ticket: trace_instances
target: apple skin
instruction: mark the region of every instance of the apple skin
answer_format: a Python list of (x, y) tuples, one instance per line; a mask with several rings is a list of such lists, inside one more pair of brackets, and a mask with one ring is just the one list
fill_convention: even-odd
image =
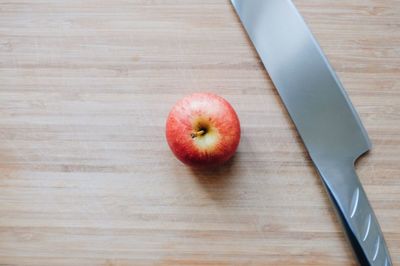
[(218, 95), (210, 93), (196, 93), (185, 97), (176, 103), (170, 112), (166, 124), (166, 137), (168, 144), (172, 151), (179, 160), (188, 165), (196, 167), (203, 167), (214, 166), (222, 164), (231, 158), (236, 151), (240, 140), (241, 131), (238, 116), (228, 101)]

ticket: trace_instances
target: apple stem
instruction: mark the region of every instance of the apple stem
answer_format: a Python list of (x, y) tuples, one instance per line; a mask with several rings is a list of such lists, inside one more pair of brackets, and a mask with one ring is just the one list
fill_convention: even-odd
[(191, 136), (193, 138), (204, 135), (205, 134), (205, 130), (199, 130), (199, 131), (192, 133)]

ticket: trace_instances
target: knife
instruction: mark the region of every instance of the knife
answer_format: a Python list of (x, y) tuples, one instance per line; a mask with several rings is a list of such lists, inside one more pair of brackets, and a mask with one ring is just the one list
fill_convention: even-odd
[(370, 141), (358, 115), (338, 78), (306, 24), (294, 5), (290, 0), (231, 0), (234, 7), (248, 35), (255, 47), (304, 143), (329, 195), (360, 265), (377, 265), (388, 266), (392, 264), (384, 238), (376, 217), (355, 171), (354, 164), (357, 159), (371, 148)]

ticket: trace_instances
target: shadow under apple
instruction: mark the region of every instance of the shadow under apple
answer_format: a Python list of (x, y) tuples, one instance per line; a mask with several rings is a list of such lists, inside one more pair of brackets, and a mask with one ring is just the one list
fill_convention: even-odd
[(241, 174), (239, 167), (240, 152), (237, 152), (231, 159), (222, 165), (213, 167), (203, 168), (192, 168), (190, 169), (197, 182), (202, 188), (210, 197), (212, 199), (216, 201), (221, 201), (233, 198), (235, 197), (235, 191), (238, 190), (234, 188), (237, 180)]

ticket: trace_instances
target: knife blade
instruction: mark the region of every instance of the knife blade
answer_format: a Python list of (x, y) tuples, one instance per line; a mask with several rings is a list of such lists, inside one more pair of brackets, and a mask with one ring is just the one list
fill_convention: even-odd
[(361, 265), (379, 265), (388, 266), (392, 264), (384, 238), (376, 217), (363, 188), (355, 171), (354, 164), (357, 159), (371, 148), (371, 143), (358, 115), (342, 85), (317, 42), (291, 0), (230, 0), (271, 78), (319, 174), (335, 208), (337, 215), (343, 226), (357, 259)]

